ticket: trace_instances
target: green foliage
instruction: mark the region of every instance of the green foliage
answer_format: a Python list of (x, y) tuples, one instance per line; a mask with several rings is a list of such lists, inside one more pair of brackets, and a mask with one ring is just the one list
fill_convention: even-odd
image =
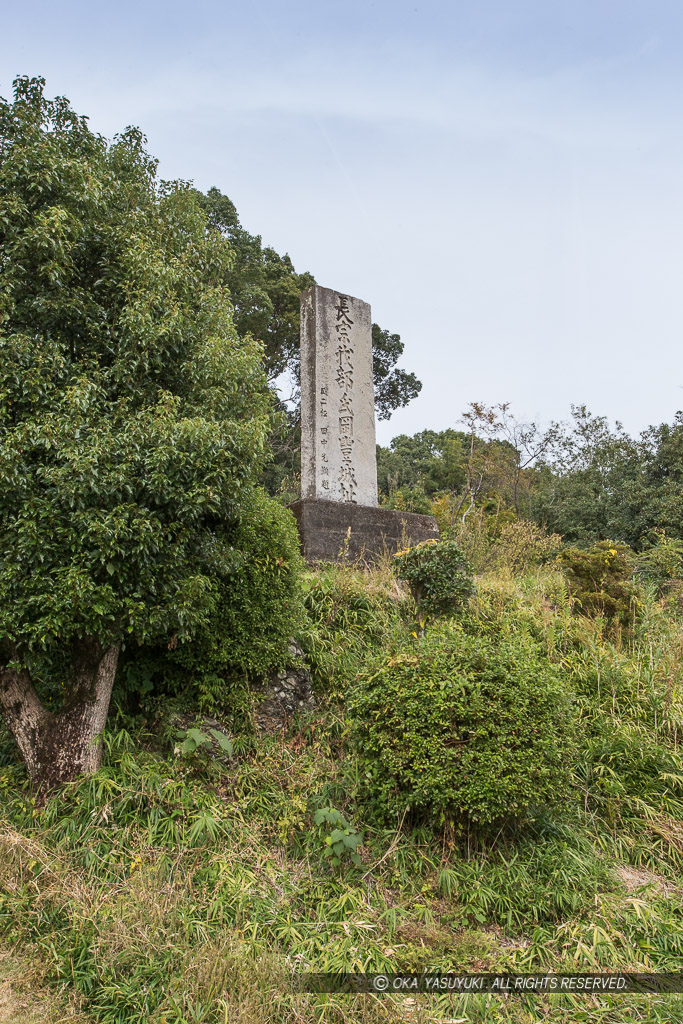
[(587, 551), (572, 547), (563, 549), (558, 557), (567, 578), (573, 598), (576, 613), (588, 617), (601, 617), (626, 628), (632, 626), (637, 609), (637, 598), (632, 579), (634, 568), (633, 554), (626, 545), (610, 541), (600, 541)]
[(659, 595), (665, 593), (673, 586), (683, 580), (683, 540), (676, 539), (668, 536), (664, 530), (657, 530), (655, 534), (656, 544), (637, 557), (637, 576), (653, 584)]
[(263, 345), (268, 378), (274, 379), (292, 365), (298, 356), (299, 340), (299, 302), (301, 292), (315, 282), (311, 273), (297, 274), (288, 254), (281, 256), (271, 247), (263, 246), (261, 236), (252, 235), (242, 227), (236, 208), (229, 198), (214, 187), (205, 194), (196, 192), (197, 203), (204, 209), (210, 226), (227, 238), (235, 258), (224, 272), (224, 279), (229, 289), (234, 308), (235, 325), (239, 335), (256, 337)]
[(508, 571), (514, 574), (522, 574), (548, 561), (561, 548), (561, 538), (555, 534), (548, 534), (546, 530), (531, 520), (518, 518), (513, 508), (507, 507), (500, 500), (488, 499), (462, 518), (454, 507), (459, 503), (452, 495), (445, 493), (432, 500), (432, 509), (443, 539), (455, 540), (476, 572)]
[(573, 407), (574, 422), (557, 440), (543, 467), (537, 468), (535, 485), (530, 496), (530, 514), (549, 529), (562, 535), (567, 543), (585, 546), (606, 538), (614, 538), (638, 551), (651, 547), (656, 530), (664, 529), (671, 538), (683, 540), (683, 413), (677, 413), (673, 423), (650, 427), (636, 439), (629, 437), (618, 423), (613, 430), (604, 417), (594, 416), (584, 407)]
[(0, 640), (22, 649), (24, 658), (67, 650), (70, 643), (90, 636), (106, 647), (123, 639), (186, 636), (207, 620), (214, 603), (212, 566), (217, 524), (239, 517), (240, 503), (261, 469), (270, 422), (270, 402), (257, 343), (236, 337), (228, 294), (220, 284), (233, 259), (227, 241), (209, 230), (192, 191), (181, 183), (160, 183), (140, 132), (131, 128), (108, 145), (61, 99), (46, 101), (41, 80), (16, 81), (14, 103), (0, 101), (0, 447)]
[(314, 816), (314, 823), (317, 829), (318, 836), (323, 845), (324, 856), (328, 858), (333, 867), (340, 868), (347, 858), (355, 866), (360, 866), (362, 862), (357, 850), (362, 843), (362, 835), (353, 828), (336, 808), (329, 807), (319, 809)]
[[(73, 638), (128, 639), (119, 692), (139, 710), (178, 700), (234, 715), (249, 702), (246, 678), (278, 663), (298, 628), (325, 702), (294, 736), (249, 740), (204, 725), (183, 730), (175, 759), (152, 756), (159, 738), (119, 731), (108, 736), (106, 767), (37, 808), (0, 728), (0, 934), (47, 979), (103, 1024), (295, 1021), (299, 1024), (448, 1019), (563, 1022), (670, 1021), (683, 1012), (675, 997), (622, 997), (618, 1007), (596, 1000), (415, 1000), (320, 999), (292, 992), (292, 965), (318, 970), (558, 969), (683, 970), (683, 772), (681, 768), (683, 635), (675, 607), (657, 597), (681, 579), (683, 421), (653, 429), (636, 443), (581, 410), (558, 458), (537, 471), (523, 469), (520, 445), (453, 433), (419, 435), (379, 453), (391, 503), (433, 497), (445, 533), (460, 549), (449, 568), (445, 544), (402, 555), (418, 587), (431, 578), (436, 611), (458, 611), (458, 623), (441, 620), (426, 637), (409, 639), (407, 596), (386, 565), (369, 573), (333, 565), (305, 574), (305, 621), (299, 625), (301, 563), (292, 518), (254, 487), (271, 421), (257, 345), (237, 341), (223, 284), (232, 273), (239, 324), (267, 342), (271, 371), (296, 359), (299, 279), (289, 262), (243, 232), (229, 200), (217, 194), (205, 206), (215, 225), (234, 239), (239, 268), (200, 214), (202, 201), (181, 185), (161, 186), (136, 131), (108, 145), (61, 101), (43, 101), (40, 83), (21, 79), (14, 104), (0, 104), (0, 236), (3, 278), (0, 288), (0, 627), (28, 648), (45, 699), (60, 702)], [(558, 540), (517, 515), (522, 490), (542, 521), (577, 544), (549, 565)], [(397, 336), (380, 331), (386, 377), (399, 353)], [(485, 574), (465, 610), (472, 583), (462, 552)], [(604, 536), (616, 536), (641, 550), (639, 557)], [(337, 869), (359, 865), (363, 842), (365, 874)], [(634, 590), (633, 567), (651, 587)], [(621, 879), (638, 868), (635, 892)], [(489, 410), (472, 406), (486, 428)]]
[(194, 677), (213, 673), (225, 678), (235, 671), (258, 677), (285, 663), (288, 653), (288, 644), (302, 625), (302, 576), (303, 566), (295, 520), (291, 513), (259, 491), (253, 491), (243, 505), (239, 518), (219, 534), (216, 543), (214, 577), (217, 594), (215, 607), (207, 626), (196, 634), (191, 643), (181, 645), (172, 656)]
[(396, 365), (403, 353), (404, 347), (399, 335), (383, 329), (378, 324), (372, 324), (371, 334), (373, 361), (373, 376), (376, 414), (379, 420), (389, 419), (395, 410), (406, 406), (421, 392), (422, 384), (414, 373), (406, 371)]
[[(683, 967), (680, 784), (680, 723), (683, 717), (677, 667), (680, 627), (656, 601), (646, 605), (628, 645), (603, 639), (599, 622), (567, 614), (566, 580), (549, 564), (525, 576), (485, 576), (465, 620), (470, 634), (483, 633), (496, 650), (505, 642), (519, 665), (538, 656), (543, 672), (551, 661), (574, 691), (581, 720), (575, 759), (575, 801), (558, 816), (541, 813), (533, 824), (504, 831), (493, 840), (432, 827), (377, 828), (354, 802), (363, 773), (339, 707), (319, 711), (300, 732), (288, 737), (264, 738), (224, 767), (217, 758), (156, 758), (145, 752), (150, 737), (115, 733), (108, 738), (105, 768), (55, 797), (37, 814), (15, 765), (0, 767), (0, 936), (19, 955), (26, 955), (43, 982), (66, 992), (82, 1011), (107, 1024), (141, 1024), (148, 1021), (269, 1024), (275, 1019), (300, 1024), (398, 1024), (407, 1018), (404, 995), (376, 1000), (353, 996), (325, 999), (292, 991), (293, 971), (372, 971), (488, 971), (605, 970), (680, 971)], [(474, 1024), (498, 1020), (521, 1024), (545, 1020), (607, 1024), (626, 1020), (669, 1023), (682, 1013), (674, 997), (620, 997), (619, 1001), (537, 995), (531, 1001), (419, 996), (408, 1014), (417, 1021), (467, 1017)], [(321, 613), (333, 603), (338, 624), (369, 622), (374, 650), (395, 644), (389, 572), (358, 573), (332, 566), (320, 574), (336, 597), (319, 597)], [(317, 808), (334, 809), (363, 839), (363, 868), (331, 871), (322, 849), (340, 821), (312, 822)], [(375, 614), (347, 608), (350, 597), (369, 593)], [(636, 888), (620, 879), (625, 870), (636, 875)]]
[(400, 435), (394, 438), (388, 447), (377, 446), (378, 482), (380, 493), (388, 498), (393, 491), (399, 489), (421, 487), (428, 496), (443, 490), (456, 490), (464, 485), (466, 478), (466, 462), (470, 438), (467, 433), (450, 429), (439, 432), (425, 430), (412, 436)]
[(493, 408), (474, 401), (461, 418), (469, 427), (468, 433), (451, 429), (441, 432), (423, 431), (411, 437), (401, 435), (393, 439), (388, 448), (377, 447), (378, 481), (381, 496), (387, 498), (396, 490), (420, 486), (429, 497), (448, 497), (448, 517), (441, 529), (448, 539), (459, 539), (453, 530), (457, 522), (463, 523), (477, 509), (494, 501), (500, 509), (512, 509), (516, 516), (528, 502), (528, 494), (536, 476), (530, 465), (556, 440), (557, 424), (542, 432), (535, 424), (521, 423), (511, 414), (507, 402)]
[(528, 816), (566, 797), (573, 725), (569, 698), (564, 686), (535, 643), (524, 631), (507, 637), (470, 634), (453, 621), (433, 626), (424, 638), (397, 647), (361, 675), (349, 705), (363, 789), (375, 808), (400, 818), (407, 808), (429, 821), (454, 821), (463, 826), (490, 827)]
[(474, 592), (471, 567), (455, 541), (427, 541), (395, 554), (393, 562), (397, 577), (407, 582), (417, 605), (419, 619), (435, 615), (445, 615), (460, 609)]
[(178, 741), (175, 751), (185, 757), (193, 755), (207, 755), (216, 743), (220, 751), (232, 758), (234, 752), (233, 743), (227, 735), (214, 728), (210, 728), (207, 733), (195, 727), (179, 732)]
[(432, 512), (431, 502), (420, 484), (413, 486), (405, 486), (391, 491), (389, 495), (382, 497), (381, 506), (390, 509), (428, 515)]
[(387, 567), (363, 570), (341, 565), (328, 565), (306, 574), (305, 593), (306, 623), (301, 635), (301, 643), (315, 679), (324, 693), (340, 695), (368, 660), (384, 647), (390, 639), (405, 635), (404, 614), (407, 610), (408, 599)]
[(530, 520), (515, 520), (502, 526), (498, 534), (493, 540), (485, 560), (485, 569), (506, 570), (514, 574), (526, 573), (537, 566), (547, 562), (558, 553), (561, 546), (561, 538), (556, 534), (548, 534), (546, 530)]
[[(613, 825), (618, 818), (634, 820), (644, 805), (655, 810), (654, 825), (659, 818), (683, 819), (683, 767), (679, 756), (642, 727), (631, 723), (623, 723), (618, 726), (607, 717), (599, 721), (594, 721), (585, 747), (585, 755), (582, 760), (581, 775), (592, 808), (598, 810), (608, 824)], [(683, 858), (673, 843), (674, 863), (683, 864)]]
[(165, 719), (177, 712), (190, 713), (197, 710), (226, 722), (233, 729), (249, 733), (253, 727), (253, 697), (248, 683), (285, 664), (291, 657), (289, 649), (292, 638), (298, 635), (304, 623), (302, 576), (303, 568), (296, 525), (292, 514), (257, 488), (244, 496), (241, 515), (216, 529), (210, 564), (215, 597), (214, 607), (205, 624), (184, 642), (142, 647), (128, 646), (120, 663), (114, 697), (118, 705), (129, 714), (141, 709), (148, 717)]
[[(235, 307), (235, 323), (240, 336), (251, 335), (263, 343), (267, 373), (271, 380), (286, 372), (297, 379), (299, 358), (300, 293), (315, 282), (311, 273), (297, 274), (289, 255), (280, 256), (273, 248), (263, 245), (261, 236), (253, 236), (241, 226), (235, 205), (214, 186), (205, 195), (197, 193), (197, 200), (206, 213), (210, 225), (223, 234), (229, 241), (235, 256), (233, 263), (224, 276)], [(408, 404), (419, 392), (422, 386), (414, 374), (396, 366), (404, 347), (399, 336), (372, 324), (373, 368), (376, 413), (380, 419), (388, 419), (394, 410)]]
[(590, 813), (598, 847), (618, 859), (650, 871), (667, 873), (680, 868), (683, 846), (680, 821), (683, 817), (683, 773), (681, 769), (680, 738), (683, 733), (683, 701), (679, 683), (683, 646), (680, 622), (668, 612), (665, 604), (644, 593), (638, 618), (624, 643), (618, 631), (606, 634), (603, 620), (570, 615), (565, 579), (549, 565), (526, 578), (506, 579), (490, 576), (480, 579), (475, 610), (479, 628), (496, 637), (523, 628), (529, 631), (562, 673), (573, 692), (578, 725), (579, 746), (574, 769), (574, 782), (581, 805)]
[[(492, 515), (481, 506), (477, 508), (470, 508), (467, 515), (462, 514), (462, 503), (459, 496), (448, 493), (443, 493), (432, 499), (432, 512), (437, 522), (442, 540), (454, 541), (460, 548), (475, 572), (481, 572), (485, 565), (491, 545), (493, 535), (497, 530), (501, 516), (497, 511)], [(502, 516), (503, 522), (510, 522), (514, 517), (514, 513), (504, 509)]]
[(585, 547), (611, 537), (639, 552), (650, 549), (663, 529), (672, 540), (683, 540), (683, 412), (678, 412), (672, 423), (650, 427), (634, 440), (617, 424), (613, 429), (604, 417), (594, 416), (583, 406), (572, 407), (573, 421), (568, 427), (552, 424), (545, 431), (532, 423), (521, 423), (512, 416), (506, 403), (489, 408), (475, 401), (463, 416), (471, 431), (422, 431), (412, 437), (398, 435), (387, 447), (377, 446), (378, 480), (381, 497), (418, 486), (439, 503), (434, 509), (443, 536), (459, 543), (479, 570), (474, 520), (481, 508), (494, 502), (500, 512), (531, 518), (551, 534), (561, 535), (566, 544)]

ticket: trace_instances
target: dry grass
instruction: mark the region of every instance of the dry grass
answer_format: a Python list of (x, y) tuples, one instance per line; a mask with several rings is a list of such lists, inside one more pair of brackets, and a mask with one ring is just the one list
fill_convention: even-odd
[(660, 875), (642, 868), (636, 868), (630, 865), (621, 865), (616, 867), (616, 873), (627, 892), (632, 893), (643, 887), (652, 886), (658, 892), (669, 895), (677, 892), (677, 887)]
[(59, 1002), (54, 993), (50, 992), (41, 985), (38, 974), (30, 965), (16, 958), (6, 950), (0, 949), (0, 1024), (88, 1024), (88, 1019), (74, 1009)]

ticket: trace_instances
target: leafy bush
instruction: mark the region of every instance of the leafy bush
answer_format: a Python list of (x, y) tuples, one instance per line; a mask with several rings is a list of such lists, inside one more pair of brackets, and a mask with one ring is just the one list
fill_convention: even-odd
[(510, 636), (485, 636), (468, 633), (453, 621), (436, 624), (423, 639), (401, 645), (360, 676), (350, 703), (352, 733), (360, 762), (360, 774), (366, 795), (382, 815), (401, 816), (407, 806), (420, 818), (485, 827), (532, 815), (539, 809), (561, 800), (567, 791), (573, 728), (570, 702), (558, 676), (534, 642), (523, 632)]
[(683, 579), (683, 541), (667, 536), (663, 530), (657, 532), (657, 544), (640, 555), (637, 560), (637, 576), (654, 584), (659, 595), (663, 593), (670, 587)]
[(474, 592), (474, 586), (471, 567), (457, 544), (452, 541), (426, 541), (409, 549), (398, 552), (394, 559), (395, 570), (398, 577), (407, 582), (417, 605), (420, 618), (426, 615), (446, 615), (460, 608)]
[(291, 513), (258, 489), (252, 493), (236, 525), (224, 533), (222, 550), (217, 551), (216, 566), (219, 576), (219, 595), (216, 610), (208, 627), (191, 643), (178, 648), (177, 659), (192, 671), (223, 673), (238, 670), (248, 675), (258, 676), (286, 661), (289, 641), (300, 627), (303, 612), (301, 579), (303, 566), (295, 520)]
[(548, 534), (544, 528), (528, 520), (516, 520), (505, 525), (494, 542), (486, 560), (486, 568), (506, 569), (513, 573), (521, 573), (548, 560), (555, 555), (561, 546), (561, 538), (556, 534)]
[(212, 728), (206, 733), (195, 727), (179, 731), (178, 742), (174, 752), (184, 757), (207, 757), (215, 747), (228, 757), (232, 757), (234, 752), (233, 744), (229, 737), (217, 729)]
[(214, 610), (206, 625), (188, 642), (128, 651), (124, 658), (119, 675), (117, 696), (130, 706), (132, 691), (156, 699), (159, 695), (184, 697), (186, 709), (197, 707), (202, 711), (231, 719), (244, 717), (244, 711), (234, 707), (236, 696), (241, 706), (246, 699), (244, 677), (258, 677), (287, 661), (289, 641), (300, 629), (303, 616), (302, 579), (303, 567), (295, 521), (291, 513), (259, 489), (244, 499), (244, 512), (237, 521), (218, 530), (212, 550), (208, 553), (216, 594)]
[(634, 568), (633, 553), (625, 544), (609, 541), (600, 541), (587, 551), (573, 547), (565, 548), (558, 557), (567, 578), (574, 601), (575, 612), (590, 618), (602, 617), (627, 628), (633, 624), (637, 605), (635, 588), (632, 579)]
[(340, 811), (331, 807), (318, 809), (314, 817), (314, 822), (317, 832), (317, 836), (322, 846), (324, 856), (328, 858), (333, 867), (337, 868), (341, 867), (344, 860), (348, 858), (355, 867), (360, 866), (362, 862), (357, 850), (362, 843), (362, 836), (353, 826), (349, 824)]

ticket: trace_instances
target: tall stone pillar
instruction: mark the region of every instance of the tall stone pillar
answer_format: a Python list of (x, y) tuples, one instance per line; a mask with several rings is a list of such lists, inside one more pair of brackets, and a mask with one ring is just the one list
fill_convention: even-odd
[(370, 305), (359, 299), (315, 285), (301, 296), (301, 429), (302, 497), (290, 507), (297, 520), (303, 554), (309, 562), (344, 560), (368, 564), (404, 546), (440, 537), (434, 517), (378, 508)]
[(336, 291), (315, 285), (301, 295), (301, 356), (302, 498), (342, 502), (377, 507), (377, 479), (370, 305), (361, 300)]

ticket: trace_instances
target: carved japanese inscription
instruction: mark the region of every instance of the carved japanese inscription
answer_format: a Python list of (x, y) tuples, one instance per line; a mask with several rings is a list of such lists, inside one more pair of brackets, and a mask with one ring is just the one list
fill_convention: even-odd
[(315, 286), (303, 293), (301, 303), (302, 474), (302, 497), (377, 506), (377, 490), (374, 406), (370, 307), (367, 303), (340, 292)]

